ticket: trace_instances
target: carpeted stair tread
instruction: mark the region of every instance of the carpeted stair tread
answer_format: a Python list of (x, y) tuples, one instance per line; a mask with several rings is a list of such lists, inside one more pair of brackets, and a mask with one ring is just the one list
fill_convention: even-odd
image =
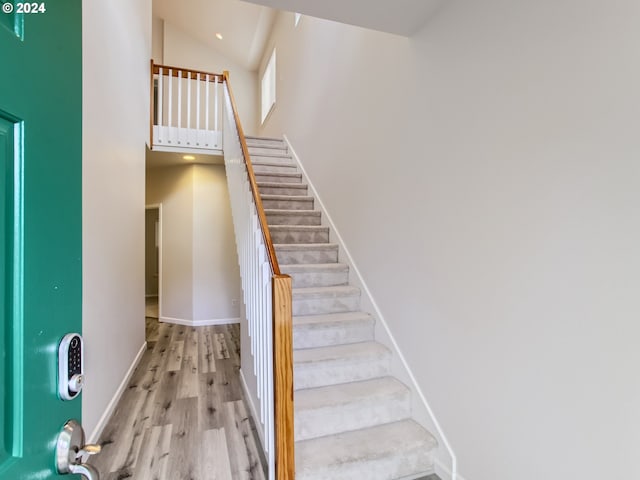
[(271, 160), (267, 158), (265, 159), (252, 159), (251, 162), (253, 166), (258, 166), (281, 167), (289, 167), (297, 170), (296, 164), (292, 162), (286, 163)]
[(320, 263), (316, 264), (302, 264), (282, 265), (281, 268), (282, 273), (291, 275), (291, 274), (311, 272), (323, 273), (338, 272), (345, 272), (349, 270), (348, 265), (343, 263)]
[(301, 182), (297, 183), (275, 182), (257, 181), (258, 188), (261, 195), (295, 196), (304, 196), (308, 191), (308, 185)]
[(336, 286), (310, 287), (297, 288), (293, 288), (293, 315), (307, 315), (337, 313), (353, 311), (359, 310), (360, 302), (360, 289), (350, 285), (340, 285)]
[(329, 229), (320, 225), (274, 225), (269, 227), (270, 232), (274, 243), (289, 243), (308, 244), (327, 243), (329, 240)]
[(250, 154), (250, 158), (252, 163), (255, 161), (263, 161), (276, 162), (291, 163), (293, 160), (291, 155), (287, 154), (279, 154), (273, 153), (269, 154), (265, 153), (260, 153), (258, 154)]
[(279, 244), (275, 243), (274, 248), (278, 251), (294, 251), (317, 250), (338, 250), (338, 244), (334, 243), (328, 243), (306, 244)]
[[(328, 233), (328, 228), (320, 225), (274, 225), (269, 227), (270, 232), (273, 233), (290, 231), (293, 232), (319, 232)], [(327, 243), (325, 242), (317, 242), (320, 243)]]
[(261, 187), (284, 188), (290, 188), (298, 190), (303, 190), (308, 188), (308, 185), (303, 183), (292, 183), (270, 182), (264, 182), (258, 181), (257, 183), (259, 188)]
[(270, 215), (293, 216), (291, 217), (300, 216), (321, 217), (321, 211), (309, 210), (283, 209), (264, 209), (266, 215)]
[[(269, 200), (294, 201), (312, 201), (313, 197), (306, 195), (289, 195), (267, 194), (262, 194), (261, 197), (262, 201)], [(273, 184), (281, 186), (283, 184)]]
[(294, 288), (293, 293), (294, 301), (296, 300), (316, 298), (330, 298), (348, 295), (360, 295), (360, 288), (349, 285), (344, 286), (322, 287), (316, 287)]
[(296, 391), (295, 396), (295, 400), (296, 410), (302, 410), (319, 409), (339, 405), (345, 405), (360, 400), (375, 397), (382, 397), (390, 395), (401, 394), (408, 392), (407, 387), (395, 378), (387, 376), (364, 381), (300, 390)]
[(326, 263), (333, 263), (338, 261), (338, 245), (334, 243), (285, 243), (283, 244), (274, 244), (274, 248), (279, 262), (281, 266), (299, 264)]
[(293, 321), (294, 328), (306, 326), (306, 327), (329, 328), (335, 325), (340, 325), (352, 322), (365, 322), (373, 324), (374, 321), (372, 316), (365, 312), (358, 311), (354, 312), (347, 312), (331, 314), (316, 315), (294, 316)]
[(345, 344), (374, 341), (375, 319), (367, 313), (359, 311), (328, 314), (293, 316), (293, 344), (295, 349), (315, 348)]
[(323, 263), (301, 264), (281, 265), (281, 272), (290, 275), (293, 280), (293, 288), (315, 287), (342, 286), (348, 284), (349, 267), (345, 263)]
[(255, 147), (263, 147), (263, 146), (280, 148), (282, 149), (286, 148), (285, 142), (280, 138), (259, 137), (251, 136), (245, 136), (246, 141), (248, 148)]
[(385, 356), (391, 353), (384, 345), (374, 341), (351, 344), (347, 344), (311, 349), (295, 349), (293, 354), (294, 360), (294, 365), (309, 363), (339, 360), (349, 360)]
[(283, 142), (277, 143), (279, 142), (256, 142), (252, 141), (246, 143), (250, 151), (258, 149), (278, 150), (287, 151), (287, 146)]
[(299, 390), (366, 380), (390, 375), (391, 361), (391, 351), (384, 346), (374, 341), (304, 349), (297, 349), (293, 351), (294, 371), (294, 390)]
[(393, 377), (386, 376), (362, 381), (299, 390), (295, 392), (295, 437), (297, 441), (350, 431), (409, 418), (411, 411), (410, 392), (408, 388)]
[(262, 201), (264, 209), (277, 210), (314, 210), (314, 201), (313, 197), (296, 195), (297, 196), (277, 195), (262, 195)]
[(278, 146), (262, 145), (260, 146), (248, 146), (250, 156), (257, 155), (257, 156), (264, 155), (276, 155), (280, 156), (289, 154), (285, 146)]
[(334, 435), (296, 442), (296, 480), (351, 480), (355, 479), (382, 480), (396, 479), (419, 474), (427, 475), (434, 472), (433, 450), (437, 447), (437, 441), (427, 431), (411, 419), (395, 422)]
[(282, 163), (283, 164), (274, 164), (268, 165), (261, 162), (253, 163), (253, 169), (255, 174), (258, 175), (270, 174), (279, 173), (298, 173), (298, 169), (295, 165)]
[[(281, 265), (281, 269), (282, 273), (290, 275), (294, 280), (293, 288), (337, 286), (348, 284), (349, 267), (347, 264), (335, 262), (328, 262), (324, 263), (311, 263), (285, 264)], [(319, 283), (314, 285), (314, 281)], [(328, 282), (338, 282), (336, 283), (326, 283)]]
[(258, 183), (266, 182), (275, 183), (302, 183), (302, 174), (298, 173), (292, 173), (270, 172), (255, 172), (255, 176)]

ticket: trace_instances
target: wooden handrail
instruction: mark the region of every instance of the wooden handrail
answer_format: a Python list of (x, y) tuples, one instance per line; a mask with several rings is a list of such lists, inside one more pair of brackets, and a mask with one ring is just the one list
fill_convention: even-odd
[(276, 480), (295, 480), (294, 400), (293, 373), (293, 348), (292, 317), (293, 313), (292, 298), (292, 280), (290, 276), (281, 274), (270, 233), (244, 133), (239, 117), (236, 103), (229, 81), (229, 72), (225, 71), (223, 76), (226, 83), (241, 146), (248, 174), (250, 186), (258, 215), (270, 265), (272, 270), (272, 316), (273, 338), (274, 400), (275, 448), (275, 470)]
[(223, 74), (224, 81), (227, 83), (227, 87), (232, 106), (234, 118), (236, 124), (243, 153), (247, 168), (250, 186), (256, 207), (268, 257), (269, 262), (274, 275), (281, 275), (281, 273), (274, 248), (262, 202), (250, 157), (249, 151), (246, 142), (246, 138), (239, 119), (238, 111), (234, 96), (229, 81), (229, 74), (226, 70)]
[[(163, 70), (163, 75), (169, 76), (169, 70), (173, 71), (172, 72), (172, 77), (176, 77), (180, 76), (183, 78), (196, 79), (197, 74), (200, 74), (201, 76), (200, 80), (204, 82), (207, 75), (212, 79), (216, 76), (221, 83), (223, 80), (223, 74), (202, 71), (166, 65), (154, 64), (152, 67), (152, 74), (159, 74), (161, 67)], [(181, 71), (181, 75), (177, 74)]]

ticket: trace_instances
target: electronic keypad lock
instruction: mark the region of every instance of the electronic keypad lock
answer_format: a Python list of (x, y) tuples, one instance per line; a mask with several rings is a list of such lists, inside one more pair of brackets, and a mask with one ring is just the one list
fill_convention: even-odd
[(77, 397), (81, 391), (84, 383), (83, 340), (79, 334), (75, 333), (71, 333), (64, 336), (60, 343), (58, 353), (58, 389), (60, 398), (64, 400), (71, 400)]

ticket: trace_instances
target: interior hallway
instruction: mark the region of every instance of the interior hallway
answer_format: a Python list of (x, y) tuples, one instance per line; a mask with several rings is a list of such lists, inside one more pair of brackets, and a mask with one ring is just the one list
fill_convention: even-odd
[(116, 409), (100, 438), (102, 452), (90, 461), (99, 471), (103, 480), (137, 479), (170, 480), (263, 480), (265, 476), (265, 462), (252, 421), (248, 415), (239, 377), (240, 360), (239, 325), (188, 327), (158, 322), (156, 318), (146, 317), (148, 347)]

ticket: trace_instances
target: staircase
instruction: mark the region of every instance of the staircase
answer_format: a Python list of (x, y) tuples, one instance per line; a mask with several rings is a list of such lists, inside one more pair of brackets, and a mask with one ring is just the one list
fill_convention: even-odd
[(370, 480), (413, 479), (434, 473), (433, 453), (438, 444), (431, 434), (411, 419), (411, 401), (409, 389), (390, 374), (391, 351), (374, 339), (374, 318), (360, 310), (360, 293), (359, 288), (349, 285), (349, 267), (339, 262), (337, 244), (330, 243), (329, 228), (321, 225), (321, 211), (314, 211), (314, 198), (309, 196), (301, 175), (282, 140), (246, 137), (252, 162), (281, 271), (293, 278), (293, 293), (296, 480)]

